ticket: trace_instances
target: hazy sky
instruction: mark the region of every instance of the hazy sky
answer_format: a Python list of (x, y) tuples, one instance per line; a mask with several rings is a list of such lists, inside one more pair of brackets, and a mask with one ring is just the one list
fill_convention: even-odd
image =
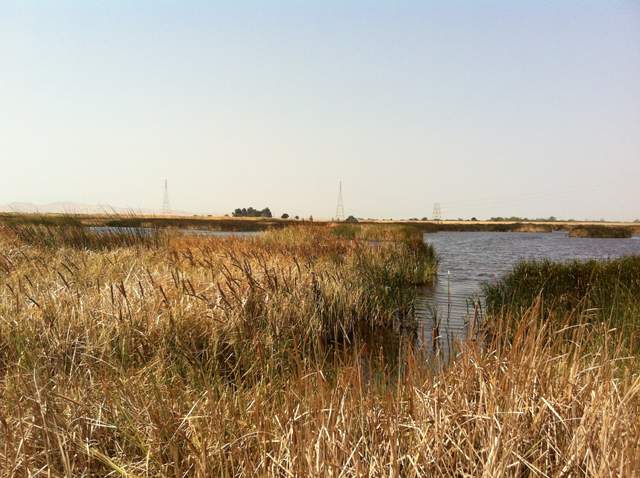
[(343, 179), (346, 213), (365, 217), (431, 216), (434, 202), (441, 202), (445, 217), (511, 215), (640, 219), (640, 3), (636, 1), (405, 1), (401, 2), (327, 1), (246, 2), (178, 1), (0, 1), (0, 203), (68, 201), (139, 208), (161, 207), (163, 179), (167, 176), (174, 209), (222, 215), (239, 206), (271, 207), (274, 212), (329, 217), (335, 213), (338, 179)]

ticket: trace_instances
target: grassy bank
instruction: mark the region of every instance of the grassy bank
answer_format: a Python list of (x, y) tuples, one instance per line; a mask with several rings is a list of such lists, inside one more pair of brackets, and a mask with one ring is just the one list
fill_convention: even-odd
[(633, 236), (633, 232), (632, 228), (628, 227), (598, 226), (600, 225), (585, 225), (573, 227), (569, 231), (569, 235), (572, 237), (599, 238), (629, 238)]
[(495, 284), (487, 284), (484, 289), (489, 312), (495, 314), (507, 313), (513, 316), (521, 316), (536, 303), (542, 317), (567, 316), (576, 323), (589, 322), (605, 323), (620, 330), (629, 341), (633, 353), (640, 354), (640, 256), (631, 256), (618, 259), (603, 261), (575, 261), (567, 263), (555, 263), (547, 261), (533, 262), (523, 262), (517, 265), (512, 272)]
[[(8, 476), (434, 476), (600, 476), (607, 473), (629, 476), (640, 469), (637, 447), (640, 437), (640, 384), (634, 359), (625, 358), (618, 332), (604, 323), (584, 321), (577, 328), (571, 315), (554, 311), (556, 320), (541, 320), (541, 309), (495, 314), (495, 326), (510, 332), (464, 344), (452, 366), (439, 373), (393, 331), (411, 307), (415, 284), (431, 281), (435, 257), (411, 230), (359, 228), (337, 231), (325, 226), (271, 231), (259, 237), (243, 239), (169, 235), (163, 243), (119, 245), (80, 247), (64, 238), (44, 243), (5, 228), (0, 234), (0, 476)], [(390, 330), (391, 346), (375, 340)]]
[(284, 220), (273, 218), (245, 218), (194, 216), (158, 216), (131, 214), (109, 214), (99, 215), (77, 214), (34, 214), (0, 213), (0, 224), (11, 225), (68, 225), (72, 224), (85, 226), (102, 227), (169, 229), (192, 229), (238, 231), (263, 231), (269, 229), (279, 229), (293, 224), (304, 225), (305, 221)]
[[(8, 213), (0, 212), (0, 224), (16, 223), (29, 224), (56, 224), (72, 222), (88, 226), (130, 227), (188, 229), (199, 229), (225, 231), (261, 231), (303, 225), (343, 226), (349, 224), (323, 220), (309, 221), (305, 219), (253, 218), (243, 218), (199, 215), (187, 216), (172, 216), (129, 214), (42, 214)], [(633, 223), (601, 223), (569, 221), (555, 221), (551, 222), (518, 220), (508, 221), (477, 221), (449, 220), (443, 221), (411, 220), (387, 220), (361, 219), (359, 225), (373, 228), (392, 227), (409, 227), (419, 229), (426, 233), (431, 232), (549, 232), (561, 230), (568, 231), (583, 227), (600, 229), (619, 228), (630, 231), (634, 234), (640, 234), (640, 225)]]
[(157, 248), (166, 243), (168, 237), (167, 230), (150, 228), (125, 227), (117, 228), (104, 227), (100, 228), (87, 227), (71, 219), (64, 222), (60, 221), (35, 223), (11, 223), (1, 226), (5, 232), (24, 244), (56, 250), (65, 247), (83, 250), (102, 250), (129, 247), (146, 247)]

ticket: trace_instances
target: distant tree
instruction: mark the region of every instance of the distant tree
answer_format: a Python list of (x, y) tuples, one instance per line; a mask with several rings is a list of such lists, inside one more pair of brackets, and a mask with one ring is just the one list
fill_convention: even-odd
[(507, 217), (503, 217), (499, 216), (500, 217), (494, 217), (490, 218), (490, 221), (505, 222), (519, 222), (526, 221), (529, 219), (516, 216)]
[(289, 219), (290, 215), (289, 217), (289, 214), (285, 213), (283, 215), (282, 213), (281, 219)]
[(309, 217), (309, 221), (312, 222), (314, 221), (313, 217), (311, 214)]
[(297, 214), (294, 218), (295, 220), (299, 220), (300, 218)]
[(272, 213), (268, 207), (261, 210), (258, 210), (252, 207), (247, 208), (237, 208), (233, 211), (232, 216), (235, 217), (263, 217), (272, 218)]
[(426, 217), (422, 217), (421, 221), (428, 221), (428, 218)]
[(476, 217), (472, 217), (471, 220), (472, 221), (477, 221), (477, 218)]
[(272, 214), (269, 208), (265, 208), (261, 211), (260, 212), (261, 217), (272, 218)]
[(357, 223), (359, 222), (358, 219), (351, 215), (347, 217), (344, 222), (349, 223)]

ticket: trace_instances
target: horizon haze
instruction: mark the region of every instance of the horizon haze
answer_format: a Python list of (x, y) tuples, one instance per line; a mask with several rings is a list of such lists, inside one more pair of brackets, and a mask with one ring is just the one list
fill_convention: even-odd
[(168, 178), (172, 209), (199, 214), (228, 215), (237, 207), (270, 207), (273, 213), (330, 218), (335, 214), (339, 180), (343, 181), (345, 215), (375, 218), (431, 217), (434, 203), (439, 202), (444, 218), (508, 216), (625, 220), (640, 219), (640, 4), (634, 1), (484, 2), (325, 2), (313, 5), (292, 1), (273, 2), (135, 1), (7, 1), (0, 8), (0, 206), (15, 203), (45, 204), (63, 202), (140, 210), (161, 210), (164, 180)]

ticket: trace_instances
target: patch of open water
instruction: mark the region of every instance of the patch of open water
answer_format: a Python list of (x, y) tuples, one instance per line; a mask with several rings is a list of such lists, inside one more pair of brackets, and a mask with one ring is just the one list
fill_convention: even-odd
[(560, 261), (613, 258), (640, 254), (640, 237), (622, 239), (572, 238), (565, 232), (542, 233), (498, 232), (440, 232), (423, 235), (425, 242), (433, 245), (440, 260), (437, 282), (434, 287), (423, 289), (416, 302), (416, 313), (419, 325), (418, 340), (426, 349), (433, 350), (434, 336), (439, 336), (441, 351), (446, 354), (455, 340), (466, 336), (468, 323), (474, 319), (474, 302), (483, 307), (480, 295), (482, 283), (496, 281), (511, 270), (520, 260), (544, 260)]

